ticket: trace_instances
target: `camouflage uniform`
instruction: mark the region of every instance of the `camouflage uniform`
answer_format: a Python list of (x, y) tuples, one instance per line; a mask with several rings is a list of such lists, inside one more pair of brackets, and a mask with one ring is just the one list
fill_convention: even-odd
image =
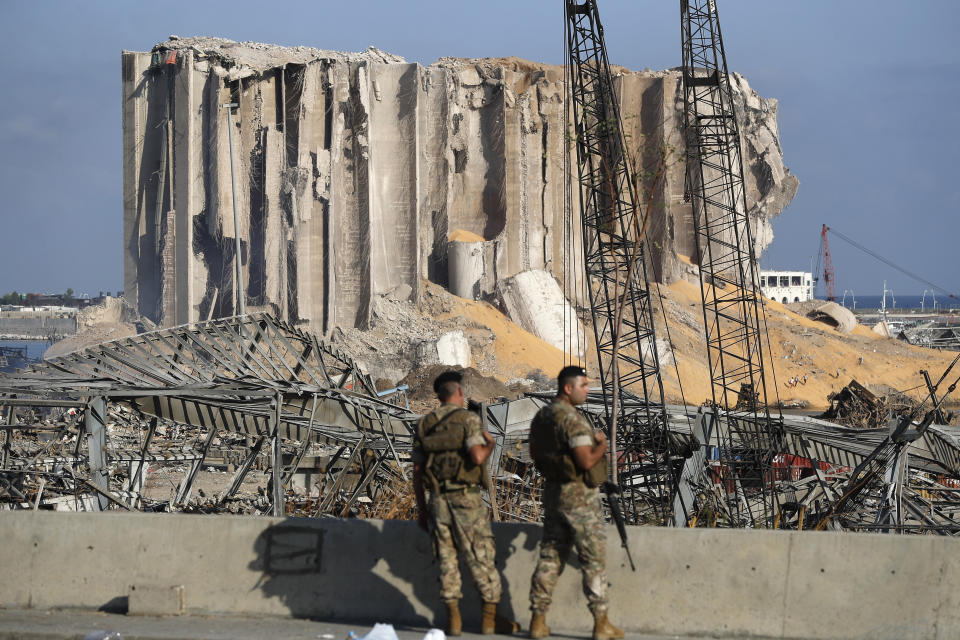
[[(430, 486), (429, 507), (431, 519), (430, 529), (435, 555), (440, 564), (441, 599), (446, 602), (462, 599), (458, 551), (463, 553), (477, 588), (485, 602), (498, 603), (501, 596), (500, 577), (494, 565), (495, 549), (489, 513), (480, 496), (479, 485), (449, 488), (436, 493)], [(478, 415), (453, 404), (445, 404), (421, 420), (421, 426), (432, 414), (438, 420), (459, 409), (460, 415), (452, 416), (447, 420), (461, 420), (466, 432), (461, 453), (465, 464), (472, 465), (469, 456), (469, 448), (487, 443), (482, 435), (482, 423)], [(415, 435), (413, 457), (415, 463), (424, 464), (427, 458), (423, 450), (419, 437)], [(422, 433), (418, 425), (417, 434)]]
[[(563, 570), (572, 547), (576, 548), (583, 575), (582, 584), (591, 612), (605, 613), (608, 606), (605, 564), (606, 544), (599, 490), (587, 487), (581, 478), (563, 482), (546, 478), (544, 487), (543, 502), (545, 515), (538, 563), (532, 578), (530, 595), (531, 609), (536, 613), (545, 613), (551, 602), (551, 595), (558, 579)], [(570, 455), (573, 448), (580, 446), (593, 446), (595, 442), (592, 429), (583, 416), (568, 402), (555, 400), (552, 404), (542, 408), (533, 420), (531, 431), (531, 444), (534, 449), (538, 447), (535, 437), (538, 423), (541, 428), (549, 426), (559, 431), (566, 446), (564, 453)]]

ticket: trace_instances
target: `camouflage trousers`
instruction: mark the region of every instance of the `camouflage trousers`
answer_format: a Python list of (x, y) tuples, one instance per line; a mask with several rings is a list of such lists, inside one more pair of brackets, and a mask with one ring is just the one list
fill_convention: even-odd
[(582, 572), (582, 586), (591, 612), (602, 612), (607, 610), (607, 578), (605, 569), (606, 543), (599, 492), (578, 482), (573, 482), (562, 485), (546, 486), (544, 493), (544, 505), (545, 515), (538, 562), (531, 580), (530, 600), (532, 611), (546, 613), (552, 600), (552, 593), (559, 577), (564, 569), (571, 550), (575, 547)]
[(495, 547), (488, 510), (478, 493), (465, 492), (433, 495), (430, 501), (431, 523), (431, 534), (435, 555), (440, 565), (440, 577), (441, 597), (443, 601), (460, 600), (462, 596), (458, 553), (463, 554), (478, 591), (485, 602), (499, 602), (501, 595), (501, 581), (495, 566)]

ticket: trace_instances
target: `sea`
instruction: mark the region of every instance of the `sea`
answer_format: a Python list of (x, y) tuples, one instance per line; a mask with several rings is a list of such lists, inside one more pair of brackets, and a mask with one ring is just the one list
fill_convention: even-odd
[(0, 340), (0, 347), (25, 348), (27, 357), (33, 359), (41, 359), (43, 354), (52, 343), (46, 340)]
[[(892, 296), (888, 292), (886, 303), (887, 311), (900, 310), (915, 310), (934, 311), (934, 299), (929, 294), (925, 296), (915, 295)], [(862, 310), (882, 308), (882, 294), (872, 295), (859, 295), (851, 296), (848, 292), (845, 297), (838, 294), (837, 302), (850, 309)], [(937, 309), (946, 310), (952, 308), (960, 308), (960, 301), (942, 295), (935, 298)], [(823, 293), (819, 293), (817, 297), (821, 297)]]

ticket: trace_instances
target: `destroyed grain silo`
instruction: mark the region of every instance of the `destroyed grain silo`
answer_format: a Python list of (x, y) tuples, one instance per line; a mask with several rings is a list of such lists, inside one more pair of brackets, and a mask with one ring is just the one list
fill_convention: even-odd
[[(564, 255), (579, 253), (577, 214), (565, 212), (563, 192), (572, 170), (563, 162), (570, 136), (564, 129), (564, 68), (516, 59), (443, 59), (426, 66), (371, 48), (359, 54), (201, 38), (177, 39), (158, 44), (150, 53), (123, 53), (124, 239), (125, 294), (142, 314), (163, 326), (234, 315), (234, 233), (225, 104), (237, 104), (233, 114), (244, 291), (249, 309), (268, 311), (293, 324), (325, 335), (334, 327), (366, 327), (374, 298), (400, 289), (416, 301), (426, 280), (447, 286), (454, 271), (455, 294), (478, 297), (492, 294), (501, 280), (529, 270), (544, 270), (564, 278)], [(627, 136), (639, 167), (650, 169), (665, 151), (667, 170), (661, 186), (646, 185), (651, 202), (650, 242), (652, 275), (659, 281), (676, 280), (683, 265), (676, 255), (695, 255), (690, 205), (684, 202), (683, 154), (680, 133), (682, 103), (678, 71), (636, 72), (620, 68), (617, 79)], [(760, 249), (773, 239), (768, 221), (794, 197), (798, 182), (783, 165), (776, 122), (777, 101), (761, 98), (737, 75), (752, 216)], [(448, 251), (451, 236), (475, 240), (469, 251)]]

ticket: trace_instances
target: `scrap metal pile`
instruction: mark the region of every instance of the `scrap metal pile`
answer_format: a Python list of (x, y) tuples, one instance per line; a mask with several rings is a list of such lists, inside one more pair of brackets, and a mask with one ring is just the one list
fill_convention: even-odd
[[(414, 516), (409, 480), (411, 431), (418, 416), (405, 408), (401, 399), (378, 395), (371, 382), (346, 355), (268, 315), (251, 315), (168, 329), (106, 343), (35, 366), (21, 374), (0, 377), (4, 430), (0, 501), (4, 508), (101, 510), (112, 509), (322, 515), (404, 518)], [(747, 526), (743, 513), (728, 506), (766, 486), (774, 488), (777, 507), (770, 522), (753, 513), (757, 526), (798, 529), (819, 527), (947, 533), (960, 531), (960, 428), (900, 418), (878, 428), (852, 428), (809, 417), (784, 416), (784, 443), (767, 470), (732, 469), (725, 461), (737, 454), (723, 451), (714, 421), (738, 419), (710, 408), (667, 406), (669, 443), (665, 457), (674, 486), (671, 524), (678, 526)], [(539, 522), (541, 481), (530, 460), (527, 443), (530, 420), (551, 394), (533, 394), (521, 399), (484, 406), (483, 419), (498, 443), (490, 465), (499, 519)], [(668, 488), (648, 485), (645, 473), (620, 478), (633, 502), (626, 511), (634, 524), (655, 524)], [(234, 474), (219, 492), (193, 496), (195, 482), (202, 469), (232, 469)], [(151, 499), (143, 491), (147, 475), (163, 472), (179, 480), (172, 499)], [(595, 391), (581, 409), (597, 425), (604, 420), (603, 396)], [(237, 492), (256, 466), (262, 469), (259, 485), (242, 497)], [(632, 410), (644, 401), (626, 391), (622, 401)]]
[[(0, 405), (4, 413), (4, 442), (0, 477), (0, 498), (9, 507), (80, 509), (157, 509), (231, 510), (229, 504), (254, 466), (270, 468), (269, 485), (256, 496), (253, 511), (277, 515), (308, 510), (313, 514), (346, 514), (356, 503), (377, 501), (404, 477), (405, 460), (411, 445), (410, 426), (417, 416), (385, 395), (378, 395), (371, 381), (349, 357), (319, 340), (268, 315), (256, 314), (167, 329), (109, 342), (33, 366), (21, 374), (0, 377)], [(195, 481), (203, 466), (235, 467), (232, 479), (220, 494), (190, 501)], [(170, 468), (183, 470), (173, 499), (159, 503), (142, 495), (146, 474)], [(298, 498), (291, 481), (308, 455), (320, 462), (315, 480), (323, 497), (320, 501)]]
[[(738, 527), (750, 526), (801, 530), (815, 528), (954, 534), (960, 532), (960, 428), (895, 417), (879, 428), (852, 428), (811, 417), (784, 415), (784, 436), (781, 451), (774, 456), (767, 472), (757, 468), (753, 474), (726, 465), (720, 434), (715, 424), (718, 414), (711, 408), (668, 405), (671, 471), (678, 484), (673, 518), (667, 523), (675, 526)], [(525, 445), (530, 419), (549, 399), (549, 394), (532, 394), (528, 397), (487, 408), (494, 432), (500, 432), (503, 445), (494, 458), (501, 516), (509, 520), (538, 520), (540, 484)], [(730, 507), (739, 500), (746, 503), (762, 484), (772, 489), (776, 509), (768, 522), (755, 512), (753, 524), (746, 522), (744, 511)], [(602, 394), (595, 391), (581, 408), (595, 424), (601, 424), (605, 414)], [(659, 500), (665, 488), (639, 485), (633, 491), (649, 504)], [(659, 524), (649, 518), (657, 511), (639, 505), (626, 511), (642, 514), (634, 524)], [(689, 516), (679, 504), (683, 500), (694, 507)], [(719, 413), (721, 420), (737, 420), (736, 414)], [(643, 401), (628, 394), (624, 402), (638, 403)]]

